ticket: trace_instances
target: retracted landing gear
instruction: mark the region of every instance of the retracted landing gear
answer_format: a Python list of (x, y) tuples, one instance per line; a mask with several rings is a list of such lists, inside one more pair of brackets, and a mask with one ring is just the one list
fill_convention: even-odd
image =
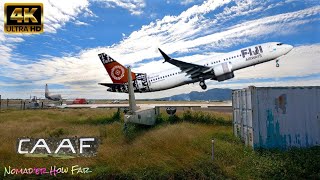
[(281, 66), (279, 64), (279, 60), (276, 60), (276, 67), (277, 67)]
[(199, 84), (203, 90), (207, 89), (207, 85), (205, 83), (203, 79), (199, 81), (201, 82)]

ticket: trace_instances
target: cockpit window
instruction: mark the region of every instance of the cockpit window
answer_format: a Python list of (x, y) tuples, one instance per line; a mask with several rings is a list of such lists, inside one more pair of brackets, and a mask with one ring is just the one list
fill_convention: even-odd
[(284, 43), (279, 43), (276, 45), (280, 46)]

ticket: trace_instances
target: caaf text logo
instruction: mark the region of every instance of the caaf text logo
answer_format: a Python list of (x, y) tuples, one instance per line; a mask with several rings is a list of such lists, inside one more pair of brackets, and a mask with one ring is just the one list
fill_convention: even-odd
[(41, 3), (5, 3), (4, 6), (4, 31), (7, 33), (12, 33), (35, 34), (42, 33), (43, 31), (43, 4)]

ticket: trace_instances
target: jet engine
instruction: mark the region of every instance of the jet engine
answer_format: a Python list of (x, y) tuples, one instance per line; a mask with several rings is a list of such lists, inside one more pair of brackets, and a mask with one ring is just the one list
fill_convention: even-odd
[(234, 74), (232, 70), (232, 64), (229, 62), (225, 62), (219, 65), (214, 67), (213, 69), (215, 77), (211, 79), (218, 80), (219, 82), (222, 81), (233, 78), (234, 76)]

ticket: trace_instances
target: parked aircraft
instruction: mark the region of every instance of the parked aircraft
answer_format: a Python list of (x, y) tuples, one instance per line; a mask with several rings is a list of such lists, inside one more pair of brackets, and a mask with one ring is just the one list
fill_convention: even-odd
[[(182, 61), (171, 58), (160, 49), (159, 50), (165, 61), (177, 67), (157, 73), (150, 74), (142, 73), (131, 73), (134, 86), (134, 91), (143, 93), (146, 92), (160, 91), (180, 86), (191, 83), (199, 82), (200, 87), (205, 90), (207, 87), (204, 81), (209, 79), (221, 82), (230, 79), (234, 77), (234, 71), (273, 60), (277, 59), (282, 56), (293, 50), (293, 46), (277, 42), (268, 42), (270, 43), (259, 44), (234, 51), (209, 59), (202, 60), (192, 63)], [(106, 70), (114, 83), (98, 83), (101, 85), (109, 87), (107, 90), (111, 92), (128, 92), (128, 69), (103, 52), (98, 55)], [(276, 62), (277, 67), (279, 66), (278, 59)]]
[(46, 98), (53, 101), (61, 101), (62, 99), (62, 98), (60, 94), (56, 94), (52, 95), (49, 93), (48, 85), (46, 83), (45, 90), (45, 98)]

